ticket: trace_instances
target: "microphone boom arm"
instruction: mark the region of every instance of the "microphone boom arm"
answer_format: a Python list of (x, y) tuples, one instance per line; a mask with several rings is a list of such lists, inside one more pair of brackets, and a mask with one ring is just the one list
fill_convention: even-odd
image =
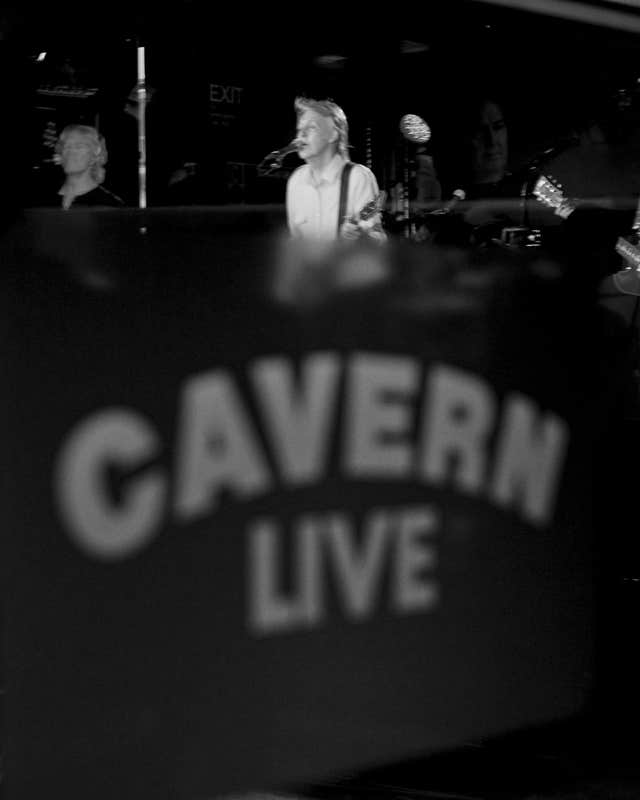
[(299, 140), (295, 139), (281, 149), (272, 151), (266, 156), (263, 159), (258, 166), (258, 174), (267, 174), (281, 168), (284, 158), (289, 154), (298, 150), (299, 144)]

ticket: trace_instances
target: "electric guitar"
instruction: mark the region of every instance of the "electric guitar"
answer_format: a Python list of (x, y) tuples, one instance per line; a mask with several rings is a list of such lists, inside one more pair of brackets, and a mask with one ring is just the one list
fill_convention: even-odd
[(349, 223), (357, 226), (360, 222), (364, 222), (381, 213), (385, 205), (386, 199), (386, 191), (381, 191), (376, 197), (360, 209), (360, 211), (346, 218), (344, 225), (345, 224)]
[[(533, 190), (534, 197), (549, 207), (553, 208), (555, 213), (565, 219), (575, 210), (576, 206), (565, 197), (562, 191), (561, 185), (548, 176), (542, 175), (537, 181)], [(617, 253), (623, 257), (628, 269), (633, 268), (640, 272), (640, 248), (634, 245), (623, 237), (618, 237), (615, 247)], [(636, 225), (640, 223), (640, 206), (632, 228), (636, 229)]]

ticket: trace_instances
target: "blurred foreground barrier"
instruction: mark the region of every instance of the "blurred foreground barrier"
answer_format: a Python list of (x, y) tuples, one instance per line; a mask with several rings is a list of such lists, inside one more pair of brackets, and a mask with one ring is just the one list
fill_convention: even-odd
[(311, 780), (425, 753), (577, 712), (585, 702), (591, 682), (591, 458), (595, 431), (608, 414), (615, 376), (597, 393), (607, 368), (598, 313), (553, 264), (506, 254), (501, 262), (471, 263), (463, 254), (419, 248), (306, 253), (287, 248), (263, 212), (165, 209), (147, 212), (29, 213), (2, 242), (4, 409), (3, 528), (6, 541), (8, 704), (7, 779), (11, 797), (26, 798), (46, 790), (67, 797), (198, 797)]

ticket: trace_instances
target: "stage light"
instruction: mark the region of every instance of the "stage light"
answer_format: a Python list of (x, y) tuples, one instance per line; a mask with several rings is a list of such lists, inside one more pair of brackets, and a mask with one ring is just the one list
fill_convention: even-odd
[(43, 51), (39, 53), (36, 59), (37, 62), (43, 62), (45, 59), (47, 54), (46, 51)]
[(347, 60), (345, 56), (338, 54), (327, 54), (318, 56), (314, 60), (316, 65), (321, 67), (333, 69), (341, 68)]
[(412, 142), (423, 144), (427, 142), (431, 136), (431, 131), (427, 123), (419, 116), (412, 114), (407, 114), (402, 117), (400, 121), (400, 129), (405, 138)]
[(414, 54), (428, 51), (429, 47), (427, 44), (410, 40), (402, 40), (400, 46), (400, 50), (401, 54)]

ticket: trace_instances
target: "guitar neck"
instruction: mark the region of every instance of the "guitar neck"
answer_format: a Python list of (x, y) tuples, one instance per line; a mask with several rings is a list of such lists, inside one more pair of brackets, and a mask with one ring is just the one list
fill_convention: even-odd
[[(564, 197), (559, 185), (547, 176), (541, 176), (534, 190), (535, 196), (542, 202), (552, 207), (556, 215), (566, 219), (576, 210), (576, 205)], [(616, 252), (623, 258), (629, 268), (634, 268), (640, 273), (640, 247), (636, 246), (623, 237), (618, 237), (615, 247)], [(632, 230), (636, 232), (640, 230), (640, 204), (639, 202), (636, 212)]]
[(357, 224), (360, 222), (364, 222), (377, 214), (379, 214), (384, 206), (386, 198), (386, 191), (381, 191), (374, 199), (367, 204), (358, 212), (348, 217), (347, 221), (352, 224)]

